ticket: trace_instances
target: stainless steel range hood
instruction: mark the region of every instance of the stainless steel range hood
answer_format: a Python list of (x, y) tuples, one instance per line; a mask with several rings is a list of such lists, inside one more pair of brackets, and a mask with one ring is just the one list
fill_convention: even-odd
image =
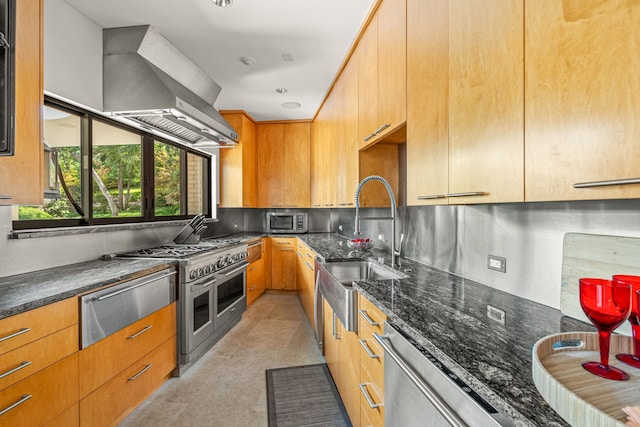
[(213, 105), (221, 90), (220, 86), (194, 64), (150, 25), (103, 29), (103, 109), (115, 116), (122, 117), (159, 132), (196, 145), (213, 142), (225, 146), (233, 146), (238, 139), (237, 133), (218, 112)]

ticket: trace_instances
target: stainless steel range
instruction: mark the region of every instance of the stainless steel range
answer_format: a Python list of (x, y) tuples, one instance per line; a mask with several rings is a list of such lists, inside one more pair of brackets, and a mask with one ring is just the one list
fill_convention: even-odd
[(178, 366), (174, 372), (174, 376), (179, 376), (190, 367), (192, 363), (208, 350), (237, 323), (241, 320), (242, 313), (246, 310), (246, 289), (247, 245), (235, 239), (222, 240), (217, 239), (191, 244), (169, 244), (132, 251), (117, 255), (123, 257), (164, 258), (178, 261), (179, 265), (180, 282), (178, 300)]

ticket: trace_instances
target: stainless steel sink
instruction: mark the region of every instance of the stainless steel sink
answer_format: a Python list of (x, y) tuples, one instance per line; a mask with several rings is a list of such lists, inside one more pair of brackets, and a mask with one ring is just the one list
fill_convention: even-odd
[(316, 262), (317, 280), (316, 286), (321, 294), (327, 301), (347, 331), (357, 331), (357, 292), (352, 285), (354, 281), (377, 280), (389, 280), (407, 278), (404, 274), (372, 261), (357, 261), (350, 261), (328, 262), (324, 264)]

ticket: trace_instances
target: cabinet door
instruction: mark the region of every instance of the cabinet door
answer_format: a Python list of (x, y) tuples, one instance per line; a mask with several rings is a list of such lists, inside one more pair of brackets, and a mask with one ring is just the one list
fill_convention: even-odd
[(339, 349), (338, 345), (340, 337), (340, 324), (331, 307), (326, 300), (323, 300), (323, 348), (325, 360), (336, 384), (339, 382), (340, 376), (338, 361)]
[(448, 91), (449, 17), (448, 0), (407, 0), (407, 139), (406, 148), (407, 178), (407, 205), (446, 204), (448, 199), (443, 195), (448, 194)]
[(44, 92), (43, 85), (43, 0), (21, 0), (16, 2), (15, 61), (15, 156), (0, 157), (0, 204), (42, 204), (44, 195), (42, 128), (41, 124)]
[(378, 22), (376, 13), (372, 19), (360, 40), (357, 47), (357, 54), (359, 58), (358, 65), (358, 85), (359, 89), (358, 106), (358, 133), (359, 149), (368, 145), (370, 140), (374, 137), (373, 132), (379, 127), (378, 122), (378, 106), (377, 108), (378, 97)]
[(449, 135), (449, 193), (456, 194), (481, 191), (482, 195), (450, 198), (449, 203), (483, 203), (524, 201), (524, 139), (523, 26), (523, 0), (500, 0), (482, 1), (450, 0)]
[(357, 55), (353, 55), (345, 67), (333, 90), (338, 94), (339, 104), (337, 109), (338, 115), (337, 141), (340, 154), (336, 159), (336, 202), (338, 207), (347, 207), (352, 208), (354, 204), (354, 196), (359, 180), (358, 129), (358, 62)]
[(223, 116), (239, 134), (239, 144), (232, 149), (220, 149), (220, 207), (257, 207), (256, 174), (256, 125), (242, 111), (232, 113), (224, 113)]
[(640, 110), (640, 49), (638, 41), (638, 29), (640, 25), (640, 6), (637, 2), (560, 0), (538, 0), (526, 2), (525, 24), (526, 82), (525, 95), (526, 201), (635, 198), (640, 197), (640, 185), (620, 185), (573, 188), (574, 184), (604, 181), (636, 179), (640, 177), (640, 153), (638, 117)]
[[(359, 387), (360, 381), (360, 346), (357, 332), (345, 331), (340, 323), (341, 331), (339, 345), (339, 369), (340, 375), (338, 385), (339, 392), (352, 424), (356, 426), (360, 425), (360, 402), (361, 392)], [(339, 325), (339, 320), (335, 320)]]
[(378, 100), (377, 104), (378, 114), (378, 122), (376, 129), (383, 125), (387, 127), (376, 137), (383, 139), (406, 121), (406, 96), (407, 92), (406, 79), (407, 66), (406, 61), (406, 0), (384, 0), (378, 9), (378, 56), (377, 60), (378, 66)]
[(283, 154), (284, 158), (283, 179), (283, 184), (282, 188), (284, 205), (288, 207), (303, 207), (308, 208), (310, 205), (310, 152), (311, 126), (309, 122), (302, 123), (292, 123), (284, 125), (284, 135)]
[(336, 128), (335, 95), (332, 91), (327, 98), (313, 123), (312, 160), (312, 173), (311, 185), (312, 201), (311, 206), (317, 208), (324, 207), (326, 208), (335, 206), (336, 188), (336, 163), (337, 155)]
[(283, 177), (284, 159), (283, 155), (284, 143), (284, 124), (262, 124), (257, 127), (257, 157), (259, 182), (258, 189), (258, 205), (261, 207), (284, 207), (283, 188), (284, 181)]
[(295, 238), (272, 238), (271, 279), (271, 289), (286, 290), (296, 290), (296, 265)]

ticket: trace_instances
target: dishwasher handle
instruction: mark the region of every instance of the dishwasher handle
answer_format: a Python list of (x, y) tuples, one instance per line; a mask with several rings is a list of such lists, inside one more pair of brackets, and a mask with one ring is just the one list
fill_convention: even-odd
[(468, 425), (439, 397), (402, 358), (393, 348), (384, 341), (389, 338), (386, 336), (381, 336), (374, 332), (373, 337), (381, 346), (384, 350), (408, 377), (412, 382), (446, 420), (451, 426), (458, 427), (468, 427)]

